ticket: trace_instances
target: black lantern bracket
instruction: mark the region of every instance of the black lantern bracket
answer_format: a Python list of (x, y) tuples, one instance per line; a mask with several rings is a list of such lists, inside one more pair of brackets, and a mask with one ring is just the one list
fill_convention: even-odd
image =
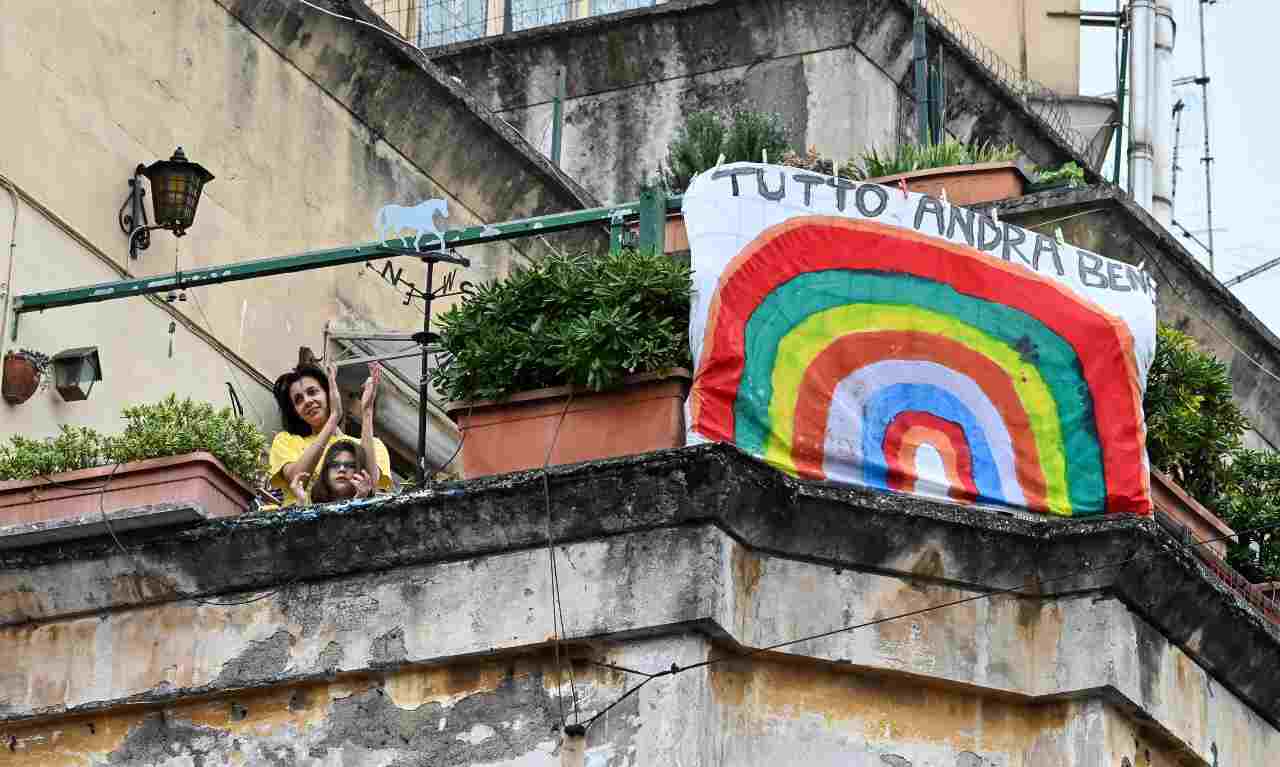
[(138, 259), (139, 251), (148, 249), (150, 244), (150, 231), (162, 227), (148, 224), (144, 202), (146, 191), (142, 183), (142, 179), (146, 169), (143, 164), (137, 164), (132, 177), (128, 179), (129, 192), (118, 213), (118, 219), (121, 230), (129, 236), (129, 254), (132, 259)]
[[(193, 223), (203, 186), (215, 177), (204, 168), (188, 160), (182, 148), (178, 147), (170, 159), (157, 161), (148, 166), (139, 163), (128, 180), (129, 192), (118, 213), (118, 221), (121, 229), (129, 238), (129, 251), (131, 259), (137, 259), (140, 251), (150, 246), (150, 231), (164, 228), (180, 238)], [(148, 223), (145, 202), (146, 191), (142, 183), (143, 176), (149, 180), (152, 190), (155, 224)]]

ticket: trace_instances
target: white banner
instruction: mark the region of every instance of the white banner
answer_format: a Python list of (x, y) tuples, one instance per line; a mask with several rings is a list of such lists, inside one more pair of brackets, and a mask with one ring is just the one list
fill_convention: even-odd
[(692, 433), (733, 444), (795, 476), (908, 492), (965, 503), (994, 504), (1056, 514), (1150, 513), (1141, 393), (1155, 344), (1155, 283), (1142, 269), (1058, 242), (1052, 232), (1034, 232), (920, 194), (828, 177), (789, 167), (739, 163), (706, 172), (694, 180), (683, 202), (696, 290), (689, 323), (696, 375), (689, 402)]

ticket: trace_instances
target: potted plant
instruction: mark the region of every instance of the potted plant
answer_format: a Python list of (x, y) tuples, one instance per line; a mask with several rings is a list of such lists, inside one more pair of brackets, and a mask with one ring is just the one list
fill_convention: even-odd
[(1025, 187), (1025, 192), (1029, 194), (1053, 189), (1081, 187), (1085, 185), (1085, 177), (1083, 169), (1073, 161), (1052, 169), (1032, 168), (1036, 179)]
[(21, 404), (31, 397), (39, 387), (50, 364), (50, 358), (40, 352), (21, 348), (18, 352), (10, 351), (4, 356), (2, 390), (4, 401), (14, 405)]
[(890, 153), (882, 153), (874, 148), (866, 151), (851, 173), (858, 180), (892, 186), (904, 182), (910, 191), (941, 197), (944, 189), (949, 202), (956, 205), (972, 205), (1021, 196), (1029, 179), (1017, 162), (1020, 152), (1015, 145), (967, 144), (950, 139), (937, 144), (925, 145), (908, 144), (900, 145)]
[(105, 435), (86, 427), (62, 426), (57, 437), (36, 440), (16, 435), (0, 446), (0, 527), (65, 522), (141, 507), (192, 505), (211, 518), (246, 512), (265, 470), (263, 462), (266, 440), (256, 426), (226, 409), (172, 395), (158, 403), (127, 407), (121, 412), (126, 426), (120, 434)]
[(732, 112), (727, 127), (716, 112), (704, 111), (690, 114), (669, 145), (666, 161), (659, 169), (660, 183), (670, 193), (679, 193), (684, 191), (694, 176), (716, 166), (718, 162), (760, 162), (766, 157), (779, 160), (790, 151), (780, 119), (777, 115), (744, 109), (737, 109)]
[(511, 274), (504, 282), (488, 282), (440, 318), (442, 358), (432, 374), (435, 385), (452, 402), (446, 407), (463, 431), (462, 456), (464, 476), (469, 477), (540, 467), (546, 462), (568, 463), (684, 445), (683, 401), (689, 385), (688, 315), (692, 280), (688, 268), (661, 254), (624, 250), (604, 256), (552, 255)]

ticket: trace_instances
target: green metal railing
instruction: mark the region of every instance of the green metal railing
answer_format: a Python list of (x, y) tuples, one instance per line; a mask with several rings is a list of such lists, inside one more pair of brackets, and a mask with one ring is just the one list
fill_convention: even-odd
[(144, 295), (330, 267), (389, 257), (411, 256), (474, 245), (548, 234), (603, 224), (609, 226), (611, 248), (621, 248), (626, 240), (625, 233), (631, 225), (639, 223), (639, 246), (643, 249), (664, 249), (665, 220), (668, 213), (681, 211), (680, 196), (668, 197), (659, 190), (649, 190), (637, 201), (610, 206), (510, 221), (503, 223), (446, 230), (439, 239), (412, 248), (390, 245), (395, 239), (200, 268), (149, 277), (115, 281), (80, 287), (16, 295), (13, 302), (13, 339), (17, 337), (17, 318), (25, 313)]

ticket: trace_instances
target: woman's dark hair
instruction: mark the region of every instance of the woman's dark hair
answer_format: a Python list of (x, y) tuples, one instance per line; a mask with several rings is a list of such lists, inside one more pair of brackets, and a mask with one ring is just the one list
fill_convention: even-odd
[[(309, 377), (316, 379), (328, 397), (329, 391), (329, 381), (324, 371), (313, 365), (301, 364), (277, 378), (273, 388), (273, 393), (279, 407), (285, 430), (296, 435), (305, 437), (312, 435), (312, 429), (297, 412), (291, 400), (289, 391), (291, 386), (300, 379)], [(329, 403), (329, 407), (333, 407), (333, 403)]]
[(349, 454), (354, 457), (358, 470), (367, 470), (363, 453), (354, 442), (347, 440), (339, 440), (330, 446), (325, 455), (320, 468), (311, 485), (310, 498), (312, 503), (327, 503), (336, 499), (328, 482), (328, 473), (338, 454)]

